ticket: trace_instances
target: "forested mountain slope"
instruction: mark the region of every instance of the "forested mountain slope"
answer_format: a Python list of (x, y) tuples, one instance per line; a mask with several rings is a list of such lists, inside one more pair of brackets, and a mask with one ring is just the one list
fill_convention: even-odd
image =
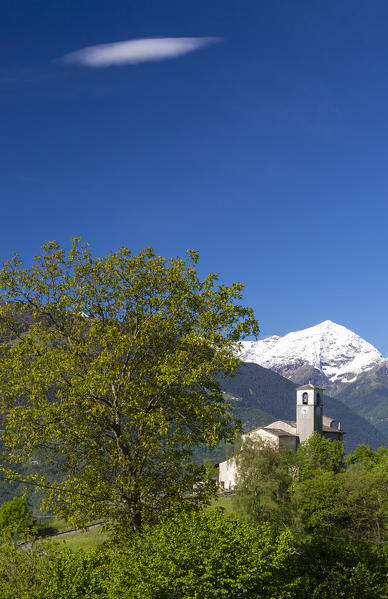
[(388, 437), (388, 360), (385, 360), (366, 373), (358, 377), (354, 382), (349, 384), (338, 394), (338, 398), (353, 410), (369, 421), (385, 435)]

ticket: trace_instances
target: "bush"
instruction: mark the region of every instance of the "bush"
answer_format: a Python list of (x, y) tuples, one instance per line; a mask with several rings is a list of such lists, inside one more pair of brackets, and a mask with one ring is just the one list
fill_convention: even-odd
[(387, 574), (388, 570), (388, 549), (366, 542), (320, 538), (306, 540), (294, 550), (295, 541), (287, 531), (275, 536), (268, 525), (230, 519), (218, 510), (205, 513), (186, 515), (159, 524), (134, 537), (132, 541), (85, 551), (73, 552), (54, 544), (38, 543), (31, 549), (22, 552), (7, 544), (0, 548), (0, 599), (284, 599), (379, 599), (388, 598)]
[(294, 556), (290, 534), (286, 532), (277, 537), (273, 535), (268, 525), (261, 525), (229, 519), (220, 513), (212, 511), (207, 513), (186, 515), (170, 521), (166, 521), (148, 530), (144, 536), (135, 543), (119, 550), (111, 563), (108, 598), (113, 599), (141, 599), (246, 598), (274, 598), (283, 599), (292, 597), (291, 587), (288, 583), (289, 573), (293, 571), (291, 566)]
[(103, 553), (97, 549), (93, 549), (86, 551), (73, 552), (65, 548), (55, 558), (50, 561), (46, 579), (42, 585), (41, 592), (38, 596), (41, 599), (105, 599), (107, 595), (105, 590), (106, 586), (105, 581), (109, 581), (109, 573), (105, 567), (107, 560)]
[(315, 537), (301, 546), (295, 576), (300, 573), (298, 599), (332, 599), (337, 596), (346, 599), (382, 599), (388, 597), (387, 575), (388, 571), (388, 550), (368, 542)]
[(14, 499), (3, 504), (0, 509), (0, 534), (3, 539), (15, 539), (21, 536), (26, 535), (30, 532), (35, 521), (29, 508), (25, 497), (15, 497)]
[(109, 574), (105, 568), (106, 559), (102, 553), (95, 549), (84, 552), (72, 552), (52, 543), (36, 543), (32, 548), (21, 550), (8, 545), (0, 546), (0, 599), (107, 599), (105, 580), (109, 580)]
[(53, 550), (49, 547), (35, 546), (31, 549), (24, 551), (17, 549), (11, 545), (6, 544), (0, 547), (0, 599), (40, 599), (40, 595), (46, 576), (49, 564), (54, 557)]

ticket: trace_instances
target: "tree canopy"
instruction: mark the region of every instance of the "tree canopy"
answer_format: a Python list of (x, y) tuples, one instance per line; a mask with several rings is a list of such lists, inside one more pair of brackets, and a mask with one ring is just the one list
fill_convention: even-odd
[[(251, 309), (241, 305), (243, 284), (219, 284), (217, 275), (212, 273), (201, 279), (196, 270), (198, 252), (188, 250), (186, 259), (174, 258), (167, 260), (148, 248), (135, 255), (126, 247), (102, 257), (95, 257), (88, 246), (76, 237), (68, 253), (56, 242), (47, 242), (28, 269), (17, 255), (5, 263), (0, 274), (1, 299), (0, 312), (0, 379), (4, 450), (2, 468), (6, 476), (15, 477), (16, 466), (30, 459), (36, 450), (59, 465), (61, 480), (54, 485), (47, 485), (45, 505), (66, 517), (82, 520), (98, 517), (127, 523), (132, 530), (138, 530), (144, 520), (167, 511), (178, 502), (183, 506), (205, 501), (211, 489), (204, 478), (204, 469), (191, 463), (192, 450), (198, 443), (211, 447), (234, 436), (235, 424), (223, 399), (217, 377), (233, 374), (239, 363), (236, 350), (239, 339), (259, 331)], [(31, 473), (30, 478), (36, 483), (45, 484), (44, 477)]]
[(258, 438), (247, 437), (239, 440), (236, 448), (235, 457), (237, 469), (236, 502), (238, 510), (257, 522), (269, 522), (273, 525), (283, 527), (288, 525), (292, 519), (292, 507), (290, 501), (290, 490), (295, 474), (295, 454), (289, 450), (280, 450)]
[(344, 460), (344, 445), (341, 441), (327, 439), (315, 432), (311, 437), (299, 445), (297, 452), (277, 449), (256, 439), (244, 439), (237, 447), (235, 457), (238, 468), (235, 503), (245, 516), (257, 522), (268, 521), (278, 529), (289, 527), (303, 538), (311, 535), (322, 538), (350, 539), (354, 541), (367, 540), (378, 545), (386, 542), (387, 535), (388, 485), (388, 448), (382, 447), (375, 451), (362, 444)]

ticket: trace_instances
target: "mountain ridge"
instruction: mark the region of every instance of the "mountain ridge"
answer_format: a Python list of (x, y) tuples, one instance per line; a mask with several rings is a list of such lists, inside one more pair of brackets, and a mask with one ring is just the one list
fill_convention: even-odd
[(353, 382), (343, 388), (337, 395), (338, 399), (362, 416), (366, 418), (379, 430), (388, 437), (388, 359), (361, 375)]
[(274, 335), (258, 341), (243, 341), (240, 357), (245, 362), (252, 362), (272, 370), (298, 383), (306, 383), (310, 379), (316, 384), (326, 386), (330, 389), (336, 390), (355, 381), (359, 376), (375, 367), (384, 361), (382, 354), (371, 344), (350, 330), (327, 319), (320, 324), (298, 331), (290, 332), (283, 336)]

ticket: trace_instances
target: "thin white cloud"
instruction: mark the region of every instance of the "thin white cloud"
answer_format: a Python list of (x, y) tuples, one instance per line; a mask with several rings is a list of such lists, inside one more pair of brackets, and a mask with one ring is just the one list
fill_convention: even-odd
[(158, 38), (140, 39), (86, 47), (68, 54), (59, 59), (67, 63), (96, 68), (100, 68), (118, 65), (131, 64), (136, 64), (151, 61), (158, 61), (175, 58), (189, 53), (214, 43), (221, 41), (221, 38), (213, 37), (182, 37), (178, 38)]

